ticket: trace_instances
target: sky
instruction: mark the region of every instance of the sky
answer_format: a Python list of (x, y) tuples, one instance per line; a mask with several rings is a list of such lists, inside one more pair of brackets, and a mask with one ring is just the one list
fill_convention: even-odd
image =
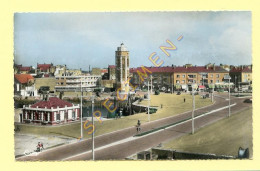
[[(247, 65), (252, 63), (251, 22), (251, 12), (247, 11), (233, 11), (211, 12), (206, 12), (103, 12), (69, 13), (15, 13), (14, 18), (14, 60), (16, 64), (21, 64), (24, 66), (37, 66), (37, 63), (52, 63), (55, 65), (62, 65), (66, 64), (70, 69), (77, 69), (88, 70), (89, 64), (91, 67), (107, 68), (108, 65), (115, 65), (115, 52), (118, 46), (123, 42), (129, 51), (130, 57), (130, 67), (149, 66), (155, 66), (148, 58), (154, 51), (159, 58), (158, 63), (162, 60), (164, 61), (162, 66), (181, 65), (189, 63), (196, 65), (204, 65), (208, 63), (238, 65)], [(165, 40), (170, 40), (178, 49), (168, 51), (169, 57), (159, 48), (163, 46), (171, 47)], [(177, 40), (179, 36), (183, 36), (182, 40)]]

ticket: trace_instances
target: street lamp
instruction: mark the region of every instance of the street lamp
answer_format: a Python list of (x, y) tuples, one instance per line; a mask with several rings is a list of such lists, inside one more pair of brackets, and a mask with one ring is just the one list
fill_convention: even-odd
[(82, 98), (83, 94), (82, 87), (82, 76), (80, 80), (81, 82), (81, 87), (80, 85), (81, 89), (81, 106), (80, 104), (81, 108), (81, 121), (80, 119), (81, 125), (81, 140), (83, 137), (83, 132), (82, 119), (83, 116), (82, 115), (83, 111), (82, 113)]
[(171, 95), (173, 92), (173, 73), (171, 76)]
[(150, 114), (149, 110), (150, 104), (150, 98), (149, 85), (149, 79), (147, 79), (148, 83), (148, 120), (150, 123)]
[(152, 85), (153, 87), (152, 81), (152, 77), (153, 79), (152, 75), (150, 75), (151, 83), (151, 95), (152, 93)]
[[(92, 160), (95, 160), (95, 156), (94, 145), (94, 135), (95, 131), (93, 130), (92, 135)], [(95, 129), (94, 124), (94, 97), (92, 94), (92, 122), (93, 128), (94, 130)]]
[(228, 79), (229, 81), (229, 111), (228, 116), (229, 118), (231, 113), (230, 100), (230, 81), (231, 77), (228, 75), (227, 75), (223, 77), (225, 78), (223, 79)]
[(192, 84), (192, 134), (194, 134), (194, 117), (195, 107), (195, 103), (194, 90), (194, 86), (196, 85)]

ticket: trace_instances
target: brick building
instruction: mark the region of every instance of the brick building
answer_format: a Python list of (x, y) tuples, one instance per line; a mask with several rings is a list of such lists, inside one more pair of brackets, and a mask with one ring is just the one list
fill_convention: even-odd
[(251, 65), (249, 66), (245, 66), (231, 67), (230, 73), (231, 79), (231, 81), (237, 86), (235, 87), (239, 87), (241, 85), (246, 85), (251, 86), (252, 84), (252, 67)]
[(24, 123), (47, 124), (52, 125), (74, 121), (79, 120), (80, 116), (80, 107), (79, 105), (75, 105), (66, 101), (60, 99), (56, 97), (52, 97), (48, 98), (48, 95), (46, 95), (43, 100), (32, 105), (26, 106), (23, 107), (22, 119), (21, 119), (23, 123)]
[[(215, 66), (214, 64), (210, 64), (203, 66), (192, 66), (191, 64), (187, 64), (183, 66), (178, 66), (154, 67), (146, 67), (146, 68), (153, 73), (151, 74), (148, 71), (147, 74), (152, 75), (152, 79), (153, 87), (156, 87), (162, 89), (163, 91), (169, 89), (169, 88), (180, 89), (184, 89), (189, 90), (189, 89), (193, 83), (194, 85), (198, 87), (204, 85), (202, 86), (208, 87), (218, 85), (222, 85), (226, 84), (224, 78), (224, 76), (229, 74), (229, 72), (221, 67), (219, 66)], [(138, 67), (140, 68), (131, 69), (130, 71), (133, 75), (131, 81), (132, 83), (136, 85), (140, 84), (147, 85), (147, 78), (145, 78), (143, 83), (142, 84), (140, 80), (137, 71), (143, 72), (142, 68)]]

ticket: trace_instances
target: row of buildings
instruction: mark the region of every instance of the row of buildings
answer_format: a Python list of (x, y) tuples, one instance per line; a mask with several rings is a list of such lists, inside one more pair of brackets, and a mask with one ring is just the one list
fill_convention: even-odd
[[(151, 73), (151, 74), (147, 72), (148, 76), (143, 83), (143, 85), (147, 85), (147, 79), (149, 78), (153, 85), (156, 87), (164, 89), (171, 88), (178, 89), (189, 90), (192, 84), (198, 87), (207, 87), (211, 88), (215, 87), (218, 88), (228, 86), (228, 80), (224, 79), (228, 76), (231, 76), (231, 84), (237, 87), (244, 84), (251, 85), (252, 83), (252, 66), (239, 66), (237, 67), (233, 66), (228, 70), (221, 66), (217, 66), (214, 64), (208, 64), (204, 66), (192, 66), (191, 64), (187, 64), (183, 66), (177, 66), (171, 65), (173, 66), (159, 67), (146, 67)], [(143, 72), (143, 70), (140, 66), (139, 68), (134, 68), (130, 70), (132, 77), (132, 84), (138, 85), (142, 86), (138, 73), (138, 72)]]
[[(19, 92), (25, 96), (37, 96), (37, 91), (34, 85), (35, 79), (39, 73), (44, 75), (42, 77), (51, 77), (55, 82), (55, 91), (74, 91), (81, 88), (85, 91), (93, 91), (94, 88), (103, 87), (117, 89), (119, 88), (121, 92), (129, 93), (130, 85), (125, 83), (130, 80), (131, 84), (140, 88), (146, 88), (148, 84), (148, 81), (152, 83), (154, 89), (159, 89), (163, 91), (169, 90), (180, 89), (189, 91), (192, 85), (197, 85), (198, 88), (214, 87), (221, 88), (230, 85), (225, 78), (231, 75), (231, 84), (237, 87), (243, 84), (250, 85), (252, 84), (252, 65), (234, 66), (208, 64), (204, 66), (194, 66), (191, 64), (187, 64), (183, 66), (174, 66), (176, 65), (160, 67), (145, 67), (146, 75), (142, 67), (132, 68), (129, 67), (130, 61), (129, 52), (123, 43), (115, 50), (115, 65), (108, 65), (107, 69), (92, 68), (92, 71), (87, 72), (80, 69), (71, 70), (64, 65), (53, 66), (53, 64), (37, 64), (36, 75), (31, 74), (32, 67), (24, 67), (16, 65), (17, 71), (15, 75), (15, 92), (21, 91)], [(51, 97), (43, 97), (43, 100), (35, 104), (23, 107), (23, 112), (20, 117), (21, 122), (49, 124), (53, 125), (56, 124), (64, 123), (79, 120), (80, 106), (65, 101), (56, 97)], [(147, 77), (144, 77), (144, 82), (140, 77), (140, 73), (143, 73)], [(45, 78), (36, 78), (40, 80)]]
[(24, 96), (37, 95), (36, 91), (33, 86), (34, 78), (51, 77), (56, 82), (54, 90), (57, 91), (74, 91), (82, 87), (86, 91), (93, 91), (93, 89), (97, 87), (108, 88), (112, 88), (114, 89), (119, 88), (123, 91), (128, 91), (129, 85), (124, 83), (129, 79), (132, 84), (141, 88), (147, 87), (148, 77), (155, 89), (159, 89), (163, 91), (171, 89), (172, 90), (178, 89), (189, 90), (192, 84), (194, 84), (201, 88), (209, 87), (210, 88), (214, 87), (218, 88), (227, 86), (228, 84), (224, 78), (229, 75), (231, 76), (231, 84), (237, 87), (244, 85), (251, 86), (252, 82), (252, 65), (233, 66), (223, 65), (208, 64), (204, 66), (195, 66), (191, 64), (187, 64), (183, 66), (174, 66), (176, 65), (159, 67), (146, 67), (151, 73), (147, 72), (148, 76), (144, 81), (140, 80), (138, 73), (143, 72), (142, 67), (132, 68), (129, 67), (130, 63), (129, 51), (123, 43), (115, 50), (115, 65), (108, 65), (108, 68), (92, 68), (91, 71), (89, 65), (89, 71), (84, 71), (80, 69), (70, 69), (65, 65), (42, 64), (37, 64), (36, 70), (32, 67), (25, 67), (21, 65), (14, 65), (15, 77), (15, 92)]

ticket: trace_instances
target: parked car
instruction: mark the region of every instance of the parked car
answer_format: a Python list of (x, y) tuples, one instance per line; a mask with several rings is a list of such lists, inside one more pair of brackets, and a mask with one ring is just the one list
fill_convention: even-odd
[(245, 98), (244, 103), (252, 103), (252, 99), (246, 99)]
[(181, 95), (181, 94), (180, 90), (178, 93), (177, 91), (177, 95)]

